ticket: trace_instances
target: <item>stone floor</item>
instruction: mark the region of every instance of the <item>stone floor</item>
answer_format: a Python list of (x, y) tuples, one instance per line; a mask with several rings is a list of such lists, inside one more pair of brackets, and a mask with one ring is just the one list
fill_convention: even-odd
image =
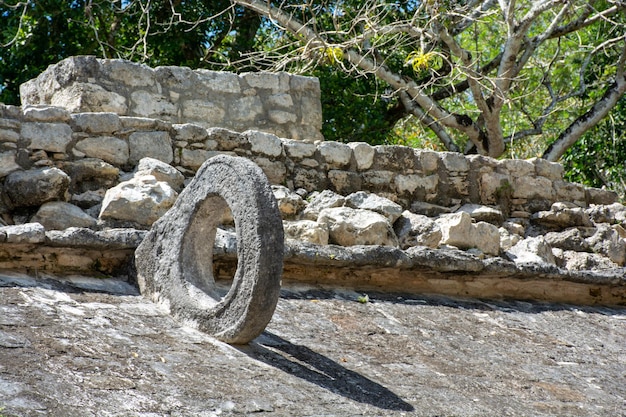
[(78, 278), (62, 282), (46, 277), (35, 278), (13, 274), (0, 275), (0, 416), (227, 416), (236, 415), (301, 416), (618, 416), (626, 416), (626, 308), (588, 307), (508, 301), (483, 301), (396, 294), (364, 294), (347, 291), (292, 287), (284, 289), (273, 319), (265, 333), (248, 346), (229, 346), (172, 320), (162, 309), (139, 296), (135, 288), (121, 281)]

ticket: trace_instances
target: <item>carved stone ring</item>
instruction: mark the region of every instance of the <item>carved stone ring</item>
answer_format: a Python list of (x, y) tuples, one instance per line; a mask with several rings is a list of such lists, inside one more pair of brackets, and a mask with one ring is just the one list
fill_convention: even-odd
[[(135, 253), (136, 279), (142, 294), (167, 306), (176, 318), (229, 343), (240, 344), (249, 342), (262, 332), (271, 319), (278, 300), (283, 263), (284, 236), (281, 216), (267, 178), (258, 166), (245, 158), (220, 155), (208, 160), (202, 165), (191, 182), (181, 193), (173, 207), (155, 223)], [(231, 209), (236, 227), (238, 264), (232, 284), (227, 294), (222, 297), (218, 294), (213, 273), (213, 250), (217, 228), (227, 207)]]

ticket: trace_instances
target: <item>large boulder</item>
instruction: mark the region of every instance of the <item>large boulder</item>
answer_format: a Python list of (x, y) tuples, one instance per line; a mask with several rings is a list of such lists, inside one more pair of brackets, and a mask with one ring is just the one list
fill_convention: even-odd
[(330, 242), (343, 246), (364, 245), (373, 245), (398, 246), (398, 240), (389, 222), (383, 215), (367, 210), (344, 207), (331, 208), (323, 209), (319, 215), (318, 222), (328, 228), (329, 234)]
[(16, 208), (21, 207), (35, 207), (50, 201), (66, 201), (67, 197), (66, 193), (70, 183), (70, 177), (58, 168), (40, 168), (23, 171), (15, 171), (8, 175), (5, 181), (4, 191), (9, 199), (12, 206)]
[(153, 175), (142, 175), (123, 182), (108, 190), (103, 201), (99, 217), (105, 219), (129, 221), (146, 226), (150, 226), (168, 210), (174, 203), (178, 195), (167, 182), (157, 181)]

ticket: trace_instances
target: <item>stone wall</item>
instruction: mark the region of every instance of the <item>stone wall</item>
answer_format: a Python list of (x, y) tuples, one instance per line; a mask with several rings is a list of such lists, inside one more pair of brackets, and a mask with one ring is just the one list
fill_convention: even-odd
[(221, 127), (242, 131), (252, 128), (295, 139), (311, 141), (323, 139), (320, 131), (322, 124), (319, 81), (315, 78), (293, 75), (286, 73), (249, 73), (239, 74), (166, 66), (153, 69), (143, 65), (117, 59), (100, 59), (90, 56), (81, 56), (68, 58), (50, 67), (38, 77), (22, 85), (20, 91), (23, 105), (53, 105), (63, 107), (73, 113), (84, 112), (111, 112), (123, 116), (148, 117), (175, 123), (191, 122), (207, 127)]
[(563, 181), (563, 166), (542, 159), (522, 160), (497, 160), (486, 157), (428, 151), (399, 146), (371, 146), (365, 143), (343, 143), (323, 141), (313, 143), (283, 138), (268, 133), (250, 130), (241, 133), (221, 128), (207, 128), (189, 123), (180, 124), (144, 117), (120, 116), (111, 112), (73, 113), (61, 107), (37, 106), (20, 107), (0, 105), (0, 180), (14, 171), (54, 166), (70, 176), (70, 201), (88, 191), (104, 193), (106, 189), (121, 181), (125, 173), (132, 172), (143, 157), (151, 157), (171, 165), (189, 178), (205, 160), (220, 153), (243, 156), (256, 162), (264, 171), (272, 184), (283, 185), (293, 190), (304, 189), (307, 193), (329, 189), (343, 195), (363, 190), (379, 194), (396, 202), (404, 208), (419, 212), (427, 210), (429, 204), (452, 207), (468, 203), (498, 206), (507, 217), (527, 218), (535, 212), (549, 209), (554, 202), (570, 202), (582, 207), (592, 204), (611, 204), (617, 200), (614, 193)]
[[(163, 97), (177, 98), (176, 114), (185, 115), (183, 93), (178, 87), (199, 74), (183, 68), (155, 69), (137, 66), (138, 77), (128, 76), (117, 96), (71, 69), (78, 62), (100, 68), (135, 68), (134, 64), (77, 57), (50, 68), (47, 75), (23, 87), (27, 103), (31, 94), (50, 102), (62, 102), (65, 107), (42, 105), (0, 106), (0, 268), (36, 270), (50, 272), (125, 275), (145, 231), (170, 208), (203, 162), (219, 153), (244, 157), (259, 165), (270, 181), (282, 215), (286, 239), (284, 279), (319, 284), (400, 291), (431, 292), (474, 297), (511, 297), (582, 303), (626, 304), (626, 207), (618, 202), (615, 193), (564, 181), (562, 165), (541, 160), (503, 160), (446, 152), (440, 153), (399, 146), (371, 146), (367, 144), (299, 140), (242, 125), (237, 130), (180, 120), (169, 114), (154, 114), (145, 110), (162, 102), (153, 97), (138, 102), (148, 84), (165, 91), (163, 74), (185, 74), (172, 83)], [(226, 215), (213, 251), (216, 277), (231, 278), (236, 267), (236, 238)], [(261, 97), (270, 75), (255, 88), (245, 76), (215, 73), (256, 90), (247, 97)], [(286, 78), (293, 89), (282, 98), (295, 97), (294, 83), (311, 80), (276, 74), (277, 89)], [(146, 116), (120, 115), (111, 103), (127, 110), (140, 103)], [(126, 76), (123, 70), (106, 75), (107, 83)], [(224, 115), (234, 110), (227, 101), (223, 102)], [(254, 114), (267, 114), (263, 105), (252, 110)], [(307, 105), (297, 104), (300, 113)]]

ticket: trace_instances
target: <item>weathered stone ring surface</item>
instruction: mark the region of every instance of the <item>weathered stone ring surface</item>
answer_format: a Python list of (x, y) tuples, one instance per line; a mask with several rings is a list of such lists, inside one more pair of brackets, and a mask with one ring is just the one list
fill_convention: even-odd
[[(169, 307), (171, 313), (180, 320), (190, 324), (226, 342), (236, 344), (247, 343), (262, 332), (272, 316), (278, 301), (283, 262), (284, 237), (281, 216), (267, 178), (258, 166), (245, 158), (220, 155), (206, 161), (169, 211), (155, 223), (135, 253), (136, 277), (141, 293)], [(227, 207), (231, 209), (236, 226), (238, 264), (230, 290), (223, 298), (218, 294), (213, 273), (213, 250), (217, 228)]]

